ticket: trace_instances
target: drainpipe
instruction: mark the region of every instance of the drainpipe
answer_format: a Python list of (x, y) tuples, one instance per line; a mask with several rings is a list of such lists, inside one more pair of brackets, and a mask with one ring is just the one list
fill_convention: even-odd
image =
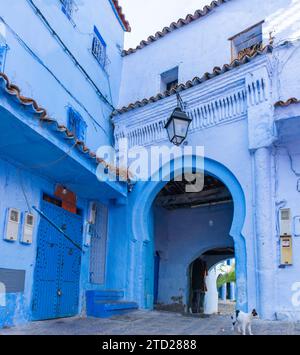
[(256, 238), (257, 260), (258, 288), (259, 312), (262, 319), (273, 319), (274, 311), (272, 305), (274, 298), (273, 292), (274, 288), (274, 271), (273, 262), (274, 258), (273, 251), (273, 236), (272, 213), (272, 198), (271, 175), (271, 154), (269, 148), (259, 148), (254, 152), (255, 170), (255, 187), (256, 193), (255, 197), (256, 201)]

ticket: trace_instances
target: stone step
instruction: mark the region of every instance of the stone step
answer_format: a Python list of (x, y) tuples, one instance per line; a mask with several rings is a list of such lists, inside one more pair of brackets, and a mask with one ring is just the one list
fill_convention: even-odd
[(90, 298), (94, 300), (94, 302), (98, 301), (107, 300), (120, 300), (124, 299), (124, 291), (120, 290), (101, 290), (97, 291), (91, 290), (92, 291), (87, 291), (86, 294), (87, 298)]
[(124, 291), (87, 291), (86, 295), (87, 307), (87, 317), (108, 318), (115, 315), (119, 315), (133, 311), (138, 309), (138, 305), (134, 302), (124, 300)]

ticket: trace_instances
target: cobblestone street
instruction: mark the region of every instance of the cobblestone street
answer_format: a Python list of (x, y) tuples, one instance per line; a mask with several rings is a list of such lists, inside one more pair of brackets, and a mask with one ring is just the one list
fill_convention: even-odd
[[(233, 335), (231, 328), (231, 320), (229, 315), (218, 315), (205, 318), (186, 316), (174, 313), (160, 312), (148, 312), (138, 311), (127, 315), (115, 317), (111, 319), (75, 318), (57, 320), (40, 322), (35, 322), (22, 327), (1, 330), (0, 335)], [(300, 323), (274, 322), (255, 320), (253, 323), (253, 333), (256, 335), (300, 335)]]

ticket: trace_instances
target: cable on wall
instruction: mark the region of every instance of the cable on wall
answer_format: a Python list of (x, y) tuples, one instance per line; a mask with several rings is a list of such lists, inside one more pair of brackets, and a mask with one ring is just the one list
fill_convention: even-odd
[(40, 18), (53, 36), (61, 46), (66, 53), (70, 56), (72, 60), (85, 77), (92, 86), (100, 98), (113, 110), (115, 109), (112, 103), (110, 103), (100, 90), (92, 79), (83, 67), (77, 60), (76, 58), (65, 44), (58, 34), (57, 33), (52, 27), (46, 18), (42, 13), (40, 10), (33, 1), (34, 0), (27, 0), (29, 4), (33, 7), (35, 11)]
[(87, 109), (72, 93), (60, 80), (52, 71), (39, 57), (23, 40), (10, 26), (0, 15), (0, 20), (4, 23), (6, 27), (12, 34), (16, 39), (22, 46), (32, 57), (35, 60), (45, 69), (46, 69), (57, 82), (67, 93), (86, 113), (93, 122), (95, 126), (96, 125), (102, 130), (107, 137), (111, 140), (111, 138), (108, 134), (106, 130), (102, 126), (90, 113)]
[(31, 215), (32, 213), (31, 206), (29, 202), (29, 200), (26, 193), (23, 183), (21, 171), (22, 170), (18, 169), (19, 179), (22, 192), (28, 209), (28, 211)]

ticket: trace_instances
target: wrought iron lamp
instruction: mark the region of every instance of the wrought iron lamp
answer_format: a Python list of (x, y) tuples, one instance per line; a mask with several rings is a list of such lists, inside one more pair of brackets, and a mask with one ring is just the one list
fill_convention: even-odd
[(187, 136), (188, 130), (192, 120), (186, 113), (184, 110), (184, 104), (181, 97), (177, 92), (177, 106), (174, 110), (167, 122), (165, 126), (168, 134), (169, 139), (174, 145), (179, 146), (183, 143)]

